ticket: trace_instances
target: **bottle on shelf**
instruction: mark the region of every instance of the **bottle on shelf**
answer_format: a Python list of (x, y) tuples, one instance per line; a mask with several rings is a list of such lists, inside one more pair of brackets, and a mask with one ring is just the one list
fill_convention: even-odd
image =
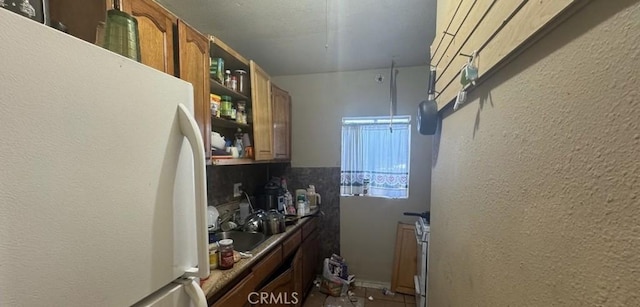
[(231, 77), (230, 87), (233, 91), (237, 91), (237, 86), (238, 82), (237, 80), (237, 76), (233, 75)]
[(231, 86), (231, 71), (229, 70), (225, 70), (224, 81), (224, 86), (229, 87)]
[(221, 103), (220, 114), (222, 118), (229, 118), (231, 117), (232, 107), (232, 99), (231, 97), (226, 95), (222, 95), (221, 98)]

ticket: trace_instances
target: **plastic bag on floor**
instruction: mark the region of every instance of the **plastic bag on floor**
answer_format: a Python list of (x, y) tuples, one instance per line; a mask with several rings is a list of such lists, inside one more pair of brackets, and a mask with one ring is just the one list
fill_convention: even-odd
[(349, 281), (343, 279), (339, 277), (332, 274), (330, 267), (330, 259), (324, 259), (323, 270), (322, 278), (320, 284), (320, 291), (325, 294), (337, 297), (342, 296), (346, 296), (349, 288)]

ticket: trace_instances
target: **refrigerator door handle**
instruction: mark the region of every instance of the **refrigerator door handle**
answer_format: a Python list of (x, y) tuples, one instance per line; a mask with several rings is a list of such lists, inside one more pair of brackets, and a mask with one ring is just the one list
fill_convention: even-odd
[(198, 125), (191, 115), (189, 110), (182, 104), (178, 104), (178, 115), (181, 132), (186, 137), (190, 144), (194, 157), (194, 163), (196, 214), (198, 268), (193, 268), (187, 271), (185, 275), (190, 276), (195, 276), (203, 279), (208, 277), (210, 273), (208, 240), (207, 219), (207, 211), (205, 158), (204, 153), (205, 153), (203, 141), (200, 135)]
[(184, 284), (185, 290), (191, 299), (192, 303), (193, 301), (193, 306), (198, 307), (207, 307), (207, 301), (204, 293), (202, 289), (194, 279), (192, 279), (188, 282)]

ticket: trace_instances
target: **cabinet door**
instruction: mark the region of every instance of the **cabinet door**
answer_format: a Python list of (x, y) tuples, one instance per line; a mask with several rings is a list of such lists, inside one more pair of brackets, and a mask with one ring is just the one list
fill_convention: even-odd
[(267, 300), (260, 301), (256, 306), (288, 306), (295, 305), (295, 303), (299, 303), (302, 299), (298, 294), (294, 294), (293, 283), (293, 278), (294, 274), (292, 269), (288, 269), (263, 287), (257, 292), (270, 294)]
[(293, 274), (293, 290), (297, 295), (300, 301), (295, 306), (300, 307), (304, 299), (303, 286), (303, 248), (299, 248), (296, 253), (294, 257), (292, 262)]
[(303, 265), (302, 288), (305, 292), (311, 285), (316, 276), (319, 265), (319, 239), (318, 232), (314, 231), (302, 244), (303, 254)]
[(238, 283), (229, 291), (223, 296), (211, 305), (213, 307), (250, 306), (249, 300), (248, 298), (250, 293), (254, 291), (256, 285), (255, 280), (253, 274), (250, 273), (248, 276), (243, 279)]
[(211, 120), (209, 85), (209, 45), (207, 37), (201, 34), (186, 24), (182, 20), (178, 20), (179, 77), (193, 85), (194, 93), (194, 116), (198, 124), (203, 137), (203, 141), (205, 148), (205, 157), (208, 161), (211, 155), (210, 146)]
[(149, 66), (169, 74), (174, 75), (174, 64), (173, 27), (178, 19), (168, 11), (152, 0), (122, 0), (122, 10), (134, 16), (137, 20), (138, 24), (141, 58), (142, 63)]
[(287, 92), (272, 84), (273, 123), (274, 155), (274, 159), (290, 160), (291, 144), (291, 97)]
[(398, 223), (394, 262), (392, 277), (391, 288), (392, 291), (406, 294), (415, 295), (414, 279), (417, 269), (417, 245), (415, 231), (415, 225), (409, 224)]
[(274, 159), (273, 150), (272, 106), (271, 97), (271, 87), (270, 78), (268, 74), (254, 62), (250, 61), (251, 78), (252, 104), (254, 139), (254, 148), (255, 160), (270, 160)]

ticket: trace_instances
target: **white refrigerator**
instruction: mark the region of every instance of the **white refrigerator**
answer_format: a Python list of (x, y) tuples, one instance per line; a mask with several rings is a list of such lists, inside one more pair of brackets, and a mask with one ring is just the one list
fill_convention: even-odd
[(193, 90), (190, 84), (5, 10), (0, 9), (0, 190), (0, 306), (206, 306), (206, 299), (197, 282), (209, 275), (206, 217), (206, 179), (203, 142), (193, 115)]

